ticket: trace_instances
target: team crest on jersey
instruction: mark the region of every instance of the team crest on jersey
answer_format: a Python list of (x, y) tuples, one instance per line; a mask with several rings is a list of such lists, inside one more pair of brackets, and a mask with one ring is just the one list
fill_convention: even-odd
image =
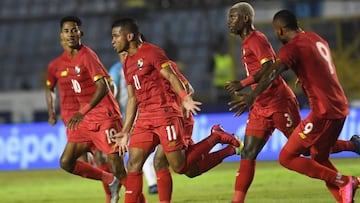
[(140, 70), (142, 68), (143, 64), (144, 63), (142, 58), (140, 60), (139, 58), (137, 62), (137, 66)]
[(80, 74), (81, 70), (79, 66), (75, 66), (75, 72), (78, 76)]

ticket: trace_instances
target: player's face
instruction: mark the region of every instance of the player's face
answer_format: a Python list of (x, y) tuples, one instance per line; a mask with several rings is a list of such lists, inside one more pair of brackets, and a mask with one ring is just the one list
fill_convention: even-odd
[(282, 24), (277, 23), (279, 22), (273, 21), (272, 25), (273, 24), (274, 33), (275, 35), (278, 39), (280, 41), (284, 44), (288, 43), (287, 42), (287, 40), (285, 38), (284, 34), (284, 30), (281, 25)]
[(245, 27), (245, 23), (243, 20), (243, 15), (242, 15), (239, 13), (237, 8), (231, 8), (228, 15), (228, 24), (229, 32), (235, 34), (240, 34), (243, 30)]
[(63, 36), (61, 34), (60, 36), (60, 40), (61, 46), (62, 46), (64, 50), (69, 51), (70, 51), (71, 48), (69, 47), (68, 46)]
[(127, 34), (125, 30), (120, 27), (114, 27), (112, 30), (112, 43), (114, 50), (118, 53), (120, 53), (128, 50), (129, 46), (129, 42), (127, 38)]
[(79, 47), (80, 43), (81, 44), (80, 40), (82, 36), (82, 32), (80, 30), (78, 26), (75, 22), (64, 22), (64, 23), (62, 27), (60, 35), (61, 40), (63, 40), (62, 45), (64, 46), (62, 47), (67, 46), (74, 49)]

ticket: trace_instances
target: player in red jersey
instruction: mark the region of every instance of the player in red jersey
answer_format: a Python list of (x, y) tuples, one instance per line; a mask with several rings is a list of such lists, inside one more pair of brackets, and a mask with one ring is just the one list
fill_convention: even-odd
[[(241, 154), (240, 165), (236, 175), (235, 184), (235, 191), (233, 197), (232, 202), (237, 203), (243, 203), (247, 192), (253, 180), (255, 172), (256, 160), (258, 155), (275, 129), (279, 129), (287, 138), (300, 120), (298, 105), (297, 101), (293, 93), (281, 76), (276, 79), (272, 85), (257, 98), (249, 112), (248, 120), (245, 131), (244, 148)], [(240, 36), (242, 40), (241, 56), (243, 65), (246, 70), (248, 77), (241, 81), (232, 81), (227, 83), (225, 89), (234, 94), (237, 91), (251, 84), (253, 89), (256, 86), (255, 81), (256, 74), (272, 64), (275, 60), (275, 53), (271, 45), (265, 35), (256, 29), (253, 24), (254, 20), (254, 9), (250, 4), (243, 2), (233, 5), (229, 11), (228, 24), (230, 33), (232, 33)]]
[[(154, 164), (157, 176), (159, 199), (161, 203), (170, 203), (172, 194), (172, 181), (169, 169), (169, 165), (162, 147), (161, 145), (158, 145), (154, 158), (155, 159)], [(193, 178), (202, 174), (221, 163), (225, 158), (235, 154), (239, 154), (242, 149), (243, 145), (239, 139), (240, 147), (236, 147), (229, 145), (224, 148), (217, 151), (206, 154), (204, 154), (203, 158), (191, 167), (189, 169), (185, 174), (187, 177)], [(184, 145), (189, 148), (196, 143), (192, 139), (192, 135), (194, 123), (194, 119), (191, 113), (188, 117), (184, 116), (182, 120), (183, 120), (183, 133), (182, 131)], [(186, 90), (188, 95), (194, 95), (194, 90), (189, 82), (177, 67), (176, 63), (172, 61), (168, 61), (169, 65), (170, 65), (174, 72), (179, 78)], [(181, 106), (181, 99), (171, 90), (175, 98), (178, 102), (178, 105)], [(171, 89), (170, 85), (167, 80), (163, 79), (164, 83), (164, 87)]]
[[(61, 19), (60, 23), (61, 29), (60, 36), (64, 43), (65, 50), (62, 55), (50, 63), (48, 71), (48, 79), (47, 84), (49, 88), (47, 92), (48, 104), (52, 105), (51, 95), (53, 89), (57, 83), (59, 88), (61, 101), (61, 108), (70, 109), (73, 115), (66, 115), (63, 117), (67, 128), (68, 143), (66, 145), (60, 160), (60, 164), (63, 169), (71, 173), (84, 177), (97, 180), (101, 180), (110, 186), (111, 198), (110, 203), (116, 203), (119, 197), (118, 192), (120, 186), (119, 182), (125, 178), (126, 172), (122, 158), (113, 147), (113, 142), (111, 142), (110, 135), (116, 133), (121, 130), (121, 115), (119, 109), (113, 96), (109, 91), (108, 83), (106, 79), (110, 77), (96, 55), (91, 49), (81, 44), (81, 38), (83, 34), (80, 29), (81, 23), (80, 19), (74, 16), (68, 16)], [(78, 157), (90, 150), (90, 144), (108, 155), (107, 158), (111, 168), (112, 174), (96, 168), (89, 164), (78, 160)], [(76, 99), (75, 103), (70, 103), (72, 102), (71, 96)], [(78, 109), (73, 113), (74, 108)]]
[[(122, 131), (115, 136), (116, 144), (119, 148), (120, 153), (123, 154), (129, 151), (129, 159), (127, 165), (128, 172), (125, 196), (125, 202), (136, 202), (142, 190), (142, 165), (148, 156), (159, 143), (163, 148), (170, 166), (176, 172), (181, 174), (185, 173), (218, 143), (229, 144), (236, 146), (240, 145), (237, 139), (233, 136), (221, 130), (219, 127), (213, 128), (210, 136), (186, 150), (183, 141), (182, 132), (183, 128), (182, 119), (183, 115), (181, 107), (169, 91), (163, 84), (164, 77), (171, 85), (175, 92), (182, 99), (182, 105), (186, 110), (186, 114), (192, 113), (196, 114), (201, 103), (193, 100), (187, 93), (178, 77), (173, 71), (163, 50), (155, 45), (141, 41), (140, 36), (139, 28), (133, 19), (125, 18), (112, 23), (112, 43), (115, 50), (119, 53), (126, 51), (128, 54), (125, 59), (124, 68), (125, 77), (128, 85), (128, 92), (129, 98), (127, 103), (125, 121)], [(130, 137), (131, 130), (131, 137), (129, 147), (127, 144)]]
[[(235, 182), (235, 191), (233, 197), (232, 202), (237, 203), (241, 203), (245, 201), (246, 194), (254, 178), (256, 162), (256, 158), (275, 129), (279, 130), (288, 138), (301, 119), (300, 117), (298, 103), (293, 93), (281, 76), (274, 80), (269, 88), (268, 88), (257, 97), (249, 112), (248, 122), (246, 127), (244, 148), (241, 154), (241, 159)], [(242, 59), (243, 65), (246, 70), (248, 77), (241, 81), (229, 81), (225, 87), (230, 93), (234, 94), (245, 87), (251, 85), (254, 89), (262, 73), (275, 62), (276, 57), (272, 47), (265, 35), (256, 29), (253, 24), (254, 20), (254, 9), (249, 3), (241, 2), (236, 4), (229, 10), (228, 23), (230, 32), (240, 36), (242, 40)], [(346, 151), (355, 151), (355, 144), (350, 141), (339, 140), (334, 148), (335, 152)]]
[[(296, 16), (288, 10), (282, 10), (275, 14), (273, 20), (273, 25), (276, 37), (285, 45), (279, 50), (278, 60), (269, 68), (264, 73), (255, 89), (249, 93), (239, 93), (240, 97), (235, 101), (230, 102), (231, 110), (238, 108), (237, 115), (240, 115), (245, 109), (253, 104), (255, 99), (259, 95), (278, 77), (281, 72), (291, 69), (295, 72), (304, 91), (308, 97), (310, 105), (310, 114), (297, 125), (280, 153), (279, 160), (280, 164), (289, 169), (313, 178), (324, 180), (328, 189), (338, 202), (347, 203), (353, 202), (353, 198), (356, 190), (359, 184), (359, 178), (354, 176), (348, 176), (340, 174), (329, 158), (331, 149), (335, 144), (343, 126), (345, 120), (349, 112), (347, 100), (337, 77), (336, 70), (332, 58), (329, 46), (325, 40), (315, 33), (311, 32), (304, 32), (298, 25)], [(301, 156), (304, 152), (310, 150), (311, 158)]]
[[(48, 69), (48, 79), (46, 83), (46, 98), (49, 118), (48, 121), (50, 125), (55, 125), (57, 121), (57, 118), (55, 110), (56, 95), (55, 92), (55, 85), (58, 87), (60, 96), (60, 111), (61, 117), (64, 123), (67, 123), (72, 115), (73, 115), (79, 110), (80, 106), (75, 97), (74, 93), (71, 89), (71, 83), (67, 79), (66, 74), (67, 74), (63, 67), (57, 65), (61, 59), (61, 56), (51, 62), (50, 63)], [(98, 168), (106, 172), (111, 173), (109, 165), (105, 160), (101, 160), (101, 163), (98, 158), (99, 154), (97, 149), (94, 155), (93, 154), (94, 159), (89, 159), (88, 152), (81, 155), (78, 159), (79, 160), (91, 163), (94, 160)], [(69, 141), (78, 142), (82, 142), (86, 143), (88, 139), (85, 137), (86, 133), (80, 133), (77, 131), (71, 131), (66, 127), (66, 134)], [(106, 198), (106, 203), (109, 203), (111, 199), (111, 193), (109, 189), (109, 185), (102, 181), (105, 192)], [(66, 44), (64, 40), (61, 40), (61, 44), (64, 50), (66, 50), (63, 54), (71, 50)]]

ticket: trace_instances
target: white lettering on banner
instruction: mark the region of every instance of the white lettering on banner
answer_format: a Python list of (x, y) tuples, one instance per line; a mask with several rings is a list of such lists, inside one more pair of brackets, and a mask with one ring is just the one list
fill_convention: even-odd
[[(65, 127), (61, 124), (52, 127), (43, 123), (42, 124), (12, 125), (0, 125), (0, 170), (48, 169), (49, 168), (59, 168), (59, 159), (66, 144), (67, 140), (65, 132)], [(232, 113), (223, 113), (221, 114), (202, 114), (195, 116), (195, 120), (193, 132), (193, 139), (195, 143), (199, 142), (210, 135), (211, 127), (215, 124), (221, 124), (227, 132), (236, 134), (244, 141), (244, 134), (246, 125), (247, 113), (239, 117), (234, 117)], [(277, 160), (280, 151), (287, 140), (283, 134), (276, 129), (258, 156), (258, 160)], [(360, 108), (352, 108), (349, 115), (346, 120), (344, 127), (339, 139), (348, 140), (354, 134), (360, 134)], [(347, 157), (356, 156), (356, 154), (351, 152), (342, 152), (331, 156), (334, 157)], [(224, 161), (239, 161), (240, 156), (231, 156)], [(225, 147), (226, 145), (217, 144), (211, 151), (216, 151)], [(302, 110), (302, 118), (307, 117)]]
[(13, 164), (19, 162), (20, 162), (20, 155), (19, 153), (22, 147), (21, 146), (21, 142), (18, 136), (17, 135), (18, 130), (16, 129), (12, 129), (11, 132), (13, 136), (10, 137), (8, 141), (4, 140), (3, 144), (1, 147), (4, 151), (2, 158), (0, 161), (2, 162), (7, 160), (9, 163)]
[(50, 163), (52, 163), (54, 169), (58, 167), (59, 158), (64, 148), (66, 141), (65, 128), (59, 124), (55, 127), (48, 126), (49, 130), (47, 132), (47, 127), (39, 128), (35, 123), (33, 128), (34, 132), (26, 132), (20, 131), (21, 125), (13, 125), (9, 131), (11, 134), (7, 135), (0, 136), (0, 170), (5, 169), (11, 165), (13, 169), (29, 169), (33, 168), (31, 165), (37, 165), (35, 168), (49, 168)]

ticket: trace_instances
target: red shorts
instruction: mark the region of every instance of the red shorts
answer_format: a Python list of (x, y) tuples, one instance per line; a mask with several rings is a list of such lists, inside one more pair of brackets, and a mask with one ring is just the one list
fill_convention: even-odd
[(96, 148), (106, 154), (110, 154), (116, 152), (118, 152), (118, 148), (114, 149), (114, 143), (110, 140), (110, 136), (115, 134), (121, 131), (122, 127), (122, 123), (120, 119), (112, 119), (114, 120), (109, 120), (103, 121), (100, 123), (93, 123), (90, 132), (89, 136), (90, 136), (92, 141)]
[(114, 149), (113, 145), (115, 144), (111, 141), (109, 137), (114, 134), (121, 131), (122, 127), (121, 119), (115, 119), (111, 120), (106, 120), (101, 123), (97, 123), (81, 122), (78, 129), (71, 131), (67, 129), (67, 136), (69, 142), (77, 142), (86, 143), (92, 147), (92, 152), (94, 149), (93, 144), (97, 150), (98, 149), (104, 153), (107, 154), (118, 152), (118, 149)]
[[(91, 140), (87, 133), (88, 129), (86, 127), (86, 123), (82, 122), (81, 122), (79, 126), (76, 130), (68, 130), (70, 129), (66, 128), (66, 134), (68, 142), (84, 143), (88, 143), (92, 141)], [(65, 126), (67, 125), (67, 123), (70, 119), (77, 111), (63, 110), (62, 109), (61, 113), (63, 121)]]
[(183, 122), (181, 117), (172, 117), (168, 118), (150, 119), (145, 120), (145, 119), (137, 120), (135, 125), (131, 134), (129, 147), (134, 148), (140, 148), (148, 152), (152, 152), (158, 144), (162, 145), (164, 152), (170, 152), (183, 149), (185, 147), (183, 142), (183, 138), (181, 134), (183, 131)]
[(328, 150), (330, 153), (330, 147), (334, 146), (341, 132), (346, 118), (336, 119), (330, 119), (332, 120), (320, 118), (315, 117), (311, 112), (310, 115), (297, 126), (284, 147), (287, 151), (292, 152), (301, 153), (305, 150), (311, 148), (316, 151), (321, 151)]
[(280, 130), (286, 137), (290, 136), (294, 129), (299, 123), (301, 119), (299, 112), (298, 104), (296, 98), (292, 99), (289, 99), (284, 102), (283, 108), (279, 109), (268, 109), (273, 112), (267, 116), (261, 113), (254, 108), (250, 110), (249, 114), (246, 128), (245, 135), (249, 135), (259, 137), (257, 138), (268, 140), (271, 135), (275, 129)]
[(75, 130), (69, 130), (67, 127), (66, 130), (66, 134), (68, 142), (84, 143), (91, 142), (91, 140), (87, 135), (87, 129), (81, 129), (79, 128)]

